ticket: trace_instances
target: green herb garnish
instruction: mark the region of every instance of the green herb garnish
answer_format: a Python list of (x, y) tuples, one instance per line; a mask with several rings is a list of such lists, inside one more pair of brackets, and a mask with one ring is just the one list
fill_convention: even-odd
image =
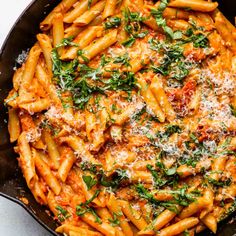
[(137, 38), (144, 38), (148, 33), (148, 31), (142, 31), (142, 27), (141, 23), (147, 18), (142, 17), (140, 12), (131, 12), (128, 7), (127, 9), (124, 10), (123, 15), (124, 15), (125, 27), (124, 26), (125, 31), (129, 34), (130, 38), (124, 42), (122, 44), (127, 47), (128, 47), (132, 46)]
[(73, 46), (78, 47), (78, 44), (77, 44), (73, 42), (72, 42), (74, 38), (75, 37), (71, 36), (70, 37), (62, 39), (61, 43), (57, 45), (56, 44), (56, 48), (58, 48), (68, 46)]
[(159, 4), (157, 11), (156, 9), (152, 9), (151, 12), (152, 16), (155, 18), (157, 25), (163, 29), (167, 36), (171, 38), (172, 39), (173, 39), (175, 35), (174, 34), (173, 30), (168, 26), (167, 27), (166, 21), (163, 17), (163, 12), (166, 8), (168, 4), (169, 0), (161, 0), (160, 5)]
[[(108, 219), (112, 226), (114, 227), (115, 226), (119, 226), (120, 224), (120, 222), (117, 216), (121, 216), (119, 214), (115, 213), (113, 213), (113, 219), (108, 218), (110, 219)], [(122, 216), (122, 213), (121, 214)]]
[(89, 204), (99, 195), (100, 191), (101, 190), (96, 190), (95, 194), (93, 195), (91, 199), (88, 200), (84, 203), (79, 204), (76, 208), (76, 215), (79, 216), (83, 216), (85, 213), (90, 212), (95, 218), (95, 222), (99, 223), (100, 225), (102, 222), (101, 220), (93, 208), (89, 207)]
[(105, 25), (105, 29), (107, 29), (116, 28), (121, 25), (121, 18), (117, 17), (111, 17), (103, 24)]
[(117, 57), (115, 57), (115, 60), (114, 58), (113, 63), (118, 64), (119, 64), (123, 65), (127, 67), (130, 66), (130, 62), (129, 64), (130, 58), (127, 52), (126, 53)]
[(231, 114), (235, 117), (236, 117), (236, 108), (232, 105), (230, 105)]
[(90, 176), (87, 176), (83, 175), (82, 178), (85, 183), (87, 187), (87, 190), (89, 190), (94, 186), (97, 184), (97, 180), (96, 180)]
[(64, 221), (71, 216), (67, 210), (58, 205), (57, 207), (56, 205), (56, 209), (58, 212), (57, 216), (60, 222), (63, 222)]

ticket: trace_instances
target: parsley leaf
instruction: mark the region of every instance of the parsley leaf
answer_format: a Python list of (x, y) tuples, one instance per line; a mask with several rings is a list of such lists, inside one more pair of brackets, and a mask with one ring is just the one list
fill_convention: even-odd
[(118, 64), (125, 65), (126, 67), (130, 66), (130, 62), (129, 64), (130, 58), (127, 52), (124, 54), (119, 56), (114, 59), (113, 63)]
[(193, 29), (191, 28), (190, 28), (186, 30), (185, 34), (187, 37), (186, 39), (182, 39), (179, 43), (179, 44), (183, 44), (187, 43), (192, 42), (194, 47), (197, 48), (207, 48), (209, 44), (209, 41), (207, 37), (209, 35), (205, 35), (201, 33), (199, 33), (195, 34)]
[(118, 214), (117, 213), (113, 213), (113, 219), (108, 218), (110, 219), (108, 219), (111, 224), (113, 227), (116, 226), (120, 225), (120, 222), (118, 217), (116, 217), (122, 215), (122, 213)]
[(104, 186), (107, 187), (117, 188), (120, 184), (122, 182), (125, 180), (129, 180), (128, 179), (127, 171), (125, 170), (120, 169), (116, 169), (113, 175), (112, 174), (112, 178), (108, 178), (102, 173), (99, 183)]
[(217, 187), (219, 187), (230, 186), (232, 182), (231, 178), (227, 178), (227, 179), (223, 181), (224, 180), (216, 180), (212, 178), (207, 177), (206, 175), (205, 178), (206, 178), (208, 182)]
[(136, 38), (144, 38), (148, 33), (148, 31), (142, 31), (142, 28), (141, 23), (147, 18), (142, 17), (140, 12), (131, 12), (128, 7), (127, 9), (125, 9), (123, 13), (125, 22), (125, 28), (124, 26), (125, 31), (129, 34), (130, 38), (121, 44), (125, 45), (123, 46), (129, 47), (133, 45), (134, 43)]
[(58, 53), (56, 49), (54, 49), (52, 50), (52, 54), (53, 70), (54, 76), (57, 80), (58, 85), (59, 85), (62, 90), (70, 90), (72, 89), (74, 84), (74, 80), (76, 76), (76, 69), (78, 65), (78, 60), (75, 59), (75, 60), (69, 62), (65, 62), (61, 60), (60, 59)]
[(180, 133), (181, 129), (178, 125), (168, 125), (167, 124), (166, 129), (164, 133), (165, 136), (169, 137), (173, 134), (176, 133)]
[(104, 90), (101, 88), (97, 86), (90, 85), (85, 78), (83, 78), (81, 79), (76, 81), (75, 86), (74, 84), (76, 93), (73, 94), (73, 96), (74, 104), (80, 109), (84, 109), (85, 106), (91, 97), (94, 92), (104, 93)]
[(84, 61), (86, 63), (90, 62), (89, 61), (89, 59), (84, 55), (84, 51), (81, 49), (80, 48), (77, 52), (77, 55), (81, 57)]
[(88, 9), (92, 8), (91, 7), (91, 3), (92, 5), (93, 0), (88, 0)]
[(151, 49), (158, 52), (163, 55), (163, 57), (161, 61), (159, 66), (155, 66), (155, 65), (151, 66), (151, 67), (155, 73), (159, 73), (165, 76), (170, 76), (170, 78), (180, 80), (184, 79), (189, 73), (189, 68), (191, 68), (191, 64), (184, 61), (183, 48), (179, 46), (181, 45), (175, 44), (165, 43), (163, 42), (152, 39), (148, 41)]
[(83, 162), (80, 164), (80, 168), (84, 171), (88, 171), (94, 174), (98, 171), (98, 167), (99, 167), (101, 166), (97, 164), (93, 164), (89, 162)]
[(122, 45), (126, 47), (131, 47), (135, 42), (135, 38), (134, 37), (130, 37), (130, 38), (123, 42)]
[(131, 91), (135, 86), (136, 88), (136, 79), (133, 72), (125, 72), (121, 73), (117, 72), (113, 72), (110, 79), (103, 81), (105, 85), (105, 89), (108, 90), (114, 90)]
[(107, 29), (116, 28), (121, 25), (121, 18), (117, 17), (111, 17), (104, 23), (105, 29)]
[(236, 117), (236, 108), (232, 105), (230, 105), (231, 114), (235, 117)]
[(79, 204), (76, 208), (76, 215), (79, 216), (83, 216), (85, 213), (89, 212), (94, 215), (95, 219), (95, 223), (96, 222), (100, 224), (103, 222), (101, 220), (93, 208), (89, 207), (89, 204), (99, 195), (100, 191), (101, 190), (96, 190), (95, 194), (88, 200), (84, 203)]
[(174, 37), (174, 33), (172, 29), (168, 26), (167, 27), (166, 21), (163, 17), (163, 12), (166, 8), (168, 4), (169, 0), (161, 0), (160, 5), (159, 4), (157, 11), (156, 9), (152, 9), (151, 12), (152, 16), (155, 18), (156, 22), (159, 27), (163, 27), (162, 28), (168, 37), (169, 36), (172, 40)]
[(71, 216), (67, 210), (58, 205), (57, 207), (56, 205), (56, 209), (58, 212), (57, 216), (60, 222), (63, 222), (64, 221)]
[(177, 209), (177, 205), (186, 206), (188, 206), (191, 202), (195, 201), (195, 197), (199, 196), (199, 192), (195, 192), (187, 193), (187, 186), (185, 185), (181, 188), (177, 190), (171, 190), (167, 191), (168, 193), (173, 194), (174, 199), (169, 201), (160, 201), (156, 199), (155, 200), (155, 195), (153, 194), (141, 184), (139, 184), (136, 186), (136, 190), (140, 197), (147, 200), (150, 203), (154, 206), (162, 206), (174, 212), (179, 213), (179, 210)]
[(78, 47), (78, 44), (77, 44), (73, 42), (72, 42), (74, 38), (75, 37), (71, 36), (70, 37), (62, 39), (61, 43), (57, 45), (56, 44), (56, 48), (58, 48), (66, 46), (73, 46)]
[(180, 133), (181, 129), (178, 125), (167, 125), (165, 131), (163, 132), (157, 132), (156, 136), (162, 139), (164, 139), (169, 138), (172, 134), (176, 133)]
[(87, 190), (90, 190), (93, 186), (97, 184), (97, 180), (96, 180), (90, 176), (87, 176), (83, 175), (82, 178), (85, 183), (87, 187)]

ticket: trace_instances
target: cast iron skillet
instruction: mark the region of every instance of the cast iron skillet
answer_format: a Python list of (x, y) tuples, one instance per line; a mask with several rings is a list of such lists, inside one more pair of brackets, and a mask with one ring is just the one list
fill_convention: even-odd
[[(32, 47), (36, 40), (35, 36), (39, 31), (39, 24), (43, 19), (53, 8), (60, 1), (56, 0), (34, 0), (27, 8), (18, 19), (5, 41), (1, 50), (0, 51), (0, 195), (22, 206), (26, 210), (45, 228), (54, 235), (58, 235), (54, 231), (57, 226), (56, 222), (52, 218), (46, 208), (38, 204), (29, 190), (22, 175), (17, 163), (16, 156), (13, 150), (13, 145), (9, 143), (9, 138), (7, 128), (7, 111), (3, 103), (4, 98), (6, 97), (12, 86), (12, 82), (13, 68), (20, 66), (15, 60), (22, 51)], [(222, 236), (233, 236), (236, 232), (236, 224), (233, 220), (235, 213), (223, 221), (220, 225), (217, 235)], [(236, 0), (218, 0), (221, 9), (227, 18), (233, 22), (236, 11)], [(28, 198), (29, 204), (26, 205), (18, 199), (22, 197)], [(208, 231), (204, 231), (201, 235), (208, 236), (213, 235)]]

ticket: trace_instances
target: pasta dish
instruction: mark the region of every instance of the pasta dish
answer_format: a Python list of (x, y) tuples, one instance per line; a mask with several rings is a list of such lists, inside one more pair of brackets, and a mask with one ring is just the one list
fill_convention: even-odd
[(218, 9), (218, 3), (210, 0), (62, 0), (46, 17), (40, 24), (40, 33), (36, 35), (36, 42), (30, 50), (24, 63), (16, 69), (13, 78), (13, 87), (5, 101), (9, 115), (8, 127), (11, 142), (16, 142), (15, 151), (18, 155), (18, 161), (28, 187), (39, 204), (48, 206), (58, 224), (56, 232), (71, 236), (113, 236), (154, 235), (161, 236), (188, 235), (193, 236), (207, 228), (216, 234), (217, 224), (236, 209), (236, 49), (236, 28)]

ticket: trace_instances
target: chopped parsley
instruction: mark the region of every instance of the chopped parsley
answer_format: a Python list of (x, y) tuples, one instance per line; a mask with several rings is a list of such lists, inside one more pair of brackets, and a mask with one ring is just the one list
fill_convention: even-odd
[(187, 206), (191, 203), (197, 199), (195, 198), (201, 196), (201, 193), (198, 191), (194, 191), (190, 193), (187, 193), (187, 185), (185, 185), (177, 190), (170, 190), (165, 192), (169, 193), (173, 195), (173, 200), (167, 201), (160, 201), (156, 199), (154, 194), (152, 193), (141, 184), (139, 184), (136, 186), (136, 190), (138, 194), (141, 198), (146, 199), (152, 206), (156, 207), (161, 206), (174, 212), (179, 213), (178, 208), (177, 210), (177, 205), (186, 206)]
[[(61, 91), (71, 91), (73, 95), (73, 99), (74, 105), (80, 109), (84, 109), (85, 106), (93, 94), (96, 93), (104, 94), (106, 90), (120, 90), (129, 92), (136, 87), (136, 80), (133, 72), (123, 72), (122, 73), (115, 71), (111, 73), (111, 78), (105, 80), (101, 80), (102, 73), (100, 67), (96, 69), (90, 67), (84, 64), (79, 64), (77, 59), (70, 61), (64, 61), (60, 60), (56, 47), (52, 52), (53, 70), (54, 75), (54, 79), (59, 87)], [(116, 58), (115, 61), (127, 65), (128, 61), (128, 56), (126, 59), (125, 56), (122, 58)]]
[(235, 212), (236, 208), (236, 199), (234, 199), (231, 205), (226, 211), (220, 218), (220, 222), (221, 221), (227, 217), (234, 212)]
[(163, 12), (166, 8), (168, 4), (169, 0), (161, 0), (160, 5), (159, 4), (157, 11), (156, 9), (152, 9), (151, 12), (152, 15), (155, 19), (158, 26), (161, 27), (167, 36), (172, 39), (178, 35), (174, 35), (174, 33), (172, 29), (168, 26), (167, 27), (166, 21), (163, 17)]
[(178, 125), (167, 125), (165, 131), (163, 132), (157, 132), (156, 136), (162, 139), (164, 139), (169, 138), (172, 134), (176, 133), (180, 133), (181, 129)]
[(132, 46), (137, 38), (144, 38), (148, 33), (148, 31), (142, 31), (142, 27), (141, 23), (146, 19), (140, 15), (142, 14), (138, 12), (131, 12), (128, 7), (127, 9), (124, 10), (123, 14), (124, 16), (125, 26), (124, 28), (130, 37), (129, 39), (122, 43), (124, 46), (128, 47)]
[(230, 186), (232, 182), (232, 179), (230, 178), (225, 179), (227, 180), (216, 180), (207, 176), (206, 174), (205, 177), (209, 183), (216, 187), (219, 187)]
[(207, 48), (209, 45), (209, 41), (207, 37), (209, 35), (205, 35), (201, 33), (194, 34), (196, 33), (194, 32), (193, 28), (189, 28), (185, 33), (185, 34), (187, 37), (186, 39), (182, 39), (179, 43), (180, 44), (185, 44), (191, 42), (192, 42), (194, 47), (197, 48)]
[(140, 197), (148, 201), (151, 205), (155, 207), (160, 206), (164, 207), (174, 212), (179, 213), (177, 207), (176, 208), (176, 203), (168, 202), (162, 202), (157, 200), (153, 194), (149, 192), (149, 190), (145, 188), (142, 184), (138, 184), (136, 187), (136, 190), (139, 196)]
[(56, 205), (56, 209), (58, 212), (57, 216), (59, 221), (62, 222), (64, 221), (71, 216), (67, 210), (58, 205), (57, 207)]
[(93, 93), (97, 92), (100, 93), (104, 93), (104, 89), (97, 86), (91, 85), (87, 82), (86, 78), (81, 78), (81, 79), (76, 81), (74, 85), (74, 91), (73, 98), (75, 106), (76, 106), (80, 109), (84, 109), (85, 106), (91, 97)]
[(88, 64), (89, 60), (84, 54), (84, 51), (81, 49), (80, 48), (77, 52), (77, 55), (81, 57), (86, 64), (87, 62)]
[(131, 47), (135, 42), (135, 38), (131, 37), (130, 38), (123, 42), (122, 45), (126, 47)]
[(158, 66), (154, 65), (150, 66), (155, 73), (159, 73), (165, 76), (169, 76), (171, 79), (182, 80), (189, 74), (189, 69), (191, 68), (191, 64), (190, 63), (185, 61), (185, 58), (183, 54), (183, 48), (176, 44), (166, 43), (168, 42), (158, 41), (153, 39), (149, 40), (149, 42), (151, 49), (159, 52), (159, 53), (163, 55), (163, 57)]
[(235, 117), (236, 117), (236, 108), (232, 105), (230, 105), (231, 114)]
[(115, 90), (130, 91), (134, 88), (136, 87), (136, 79), (133, 72), (121, 72), (123, 73), (117, 72), (113, 72), (110, 79), (106, 80), (103, 81), (105, 85), (105, 89), (108, 90)]
[(121, 216), (123, 214), (121, 213), (120, 213), (116, 214), (118, 213), (113, 213), (113, 217), (111, 220), (110, 218), (108, 219), (110, 223), (113, 227), (121, 225), (120, 224), (120, 222), (118, 216)]
[(96, 180), (90, 176), (83, 175), (82, 178), (85, 183), (87, 187), (87, 190), (89, 190), (94, 186), (97, 184), (97, 180)]
[(56, 44), (56, 48), (58, 48), (68, 46), (73, 46), (78, 47), (78, 44), (77, 44), (73, 42), (72, 42), (74, 38), (75, 37), (71, 36), (70, 37), (62, 39), (61, 43), (57, 45)]
[(113, 63), (115, 64), (119, 64), (123, 65), (127, 67), (130, 66), (130, 62), (129, 64), (130, 58), (127, 52), (124, 54), (114, 58)]
[(117, 28), (117, 27), (121, 25), (121, 18), (119, 17), (110, 17), (110, 19), (109, 17), (105, 23), (104, 22), (105, 29)]
[(100, 191), (101, 190), (97, 190), (94, 195), (90, 199), (83, 203), (79, 204), (76, 208), (76, 215), (79, 216), (83, 216), (85, 213), (90, 212), (95, 218), (95, 222), (99, 223), (100, 225), (102, 222), (101, 220), (93, 208), (89, 207), (89, 204), (99, 195)]
[(57, 83), (63, 91), (68, 90), (72, 90), (74, 86), (74, 80), (76, 76), (76, 69), (78, 65), (78, 60), (75, 59), (75, 60), (69, 62), (65, 62), (61, 60), (60, 59), (58, 53), (56, 49), (53, 49), (52, 52), (53, 71)]
[(118, 187), (123, 181), (127, 181), (129, 179), (128, 176), (127, 171), (122, 169), (116, 169), (113, 175), (109, 178), (103, 173), (101, 173), (101, 176), (99, 182), (102, 186), (114, 188), (114, 189)]

